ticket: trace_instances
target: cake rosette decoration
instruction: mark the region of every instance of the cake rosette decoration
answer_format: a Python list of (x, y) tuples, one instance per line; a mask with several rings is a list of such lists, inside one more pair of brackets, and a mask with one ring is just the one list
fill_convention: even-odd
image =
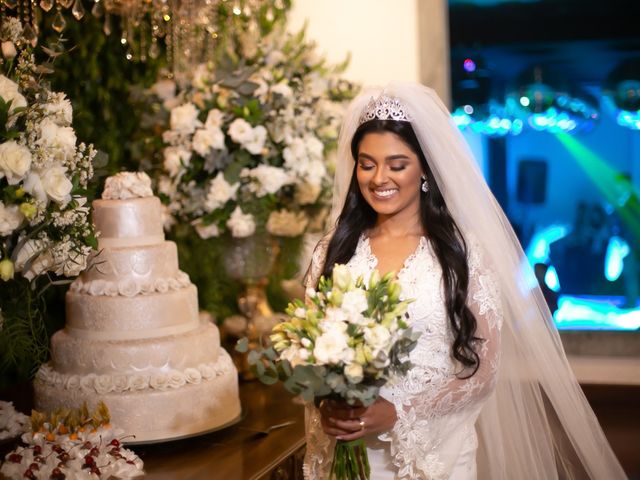
[(85, 403), (81, 408), (72, 410), (60, 410), (48, 415), (35, 411), (31, 415), (31, 430), (21, 436), (24, 444), (6, 455), (0, 469), (0, 474), (9, 479), (20, 479), (24, 478), (61, 480), (66, 479), (104, 479), (113, 478), (122, 479), (138, 477), (144, 475), (142, 460), (133, 452), (122, 445), (122, 431), (111, 425), (108, 408), (101, 401), (94, 411), (90, 413)]
[[(347, 403), (352, 406), (368, 406), (377, 399), (381, 387), (398, 375), (405, 373), (411, 366), (409, 354), (416, 344), (418, 334), (411, 330), (406, 312), (410, 299), (401, 299), (401, 289), (392, 272), (381, 278), (375, 270), (367, 281), (363, 277), (353, 278), (347, 266), (335, 264), (331, 278), (321, 277), (317, 290), (308, 289), (305, 303), (297, 299), (286, 309), (289, 319), (275, 326), (270, 337), (271, 347), (249, 352), (248, 360), (260, 380), (269, 385), (281, 380), (286, 389), (295, 394), (299, 394), (308, 402), (319, 402), (326, 399)], [(331, 479), (344, 480), (369, 478), (369, 467), (365, 441), (361, 439), (350, 442), (337, 441), (331, 472)], [(243, 339), (236, 348), (240, 351), (247, 351), (248, 339)]]

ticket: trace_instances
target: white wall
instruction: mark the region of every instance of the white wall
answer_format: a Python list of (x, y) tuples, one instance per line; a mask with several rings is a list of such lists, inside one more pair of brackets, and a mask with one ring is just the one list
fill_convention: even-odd
[(345, 74), (347, 79), (366, 85), (383, 85), (393, 80), (404, 81), (420, 81), (420, 76), (417, 7), (418, 0), (293, 0), (293, 7), (289, 15), (288, 29), (293, 32), (299, 31), (307, 20), (307, 37), (317, 42), (320, 53), (325, 55), (331, 63), (340, 63), (351, 51), (351, 62)]

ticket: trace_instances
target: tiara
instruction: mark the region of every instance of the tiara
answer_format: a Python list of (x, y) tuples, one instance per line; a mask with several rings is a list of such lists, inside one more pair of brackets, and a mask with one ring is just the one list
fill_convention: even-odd
[(411, 118), (405, 106), (401, 103), (399, 99), (382, 94), (377, 98), (371, 98), (360, 117), (359, 124), (360, 124), (373, 120), (386, 120), (405, 121), (409, 122)]

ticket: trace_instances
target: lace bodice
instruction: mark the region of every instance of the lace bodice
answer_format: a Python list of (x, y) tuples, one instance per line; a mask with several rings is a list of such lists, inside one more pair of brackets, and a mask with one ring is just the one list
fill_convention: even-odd
[[(461, 366), (452, 357), (453, 334), (446, 312), (443, 292), (441, 267), (429, 241), (423, 237), (414, 253), (407, 258), (397, 276), (402, 289), (402, 297), (415, 299), (408, 310), (412, 328), (421, 333), (416, 348), (410, 353), (413, 366), (408, 373), (382, 388), (380, 394), (395, 405), (398, 419), (393, 429), (379, 436), (380, 440), (390, 442), (390, 451), (400, 479), (447, 479), (459, 453), (476, 441), (474, 425), (484, 401), (493, 390), (499, 363), (500, 328), (502, 323), (500, 297), (491, 271), (483, 262), (479, 247), (472, 242), (468, 242), (470, 279), (467, 303), (478, 323), (476, 335), (484, 340), (475, 347), (480, 357), (480, 367), (474, 375), (466, 379), (460, 378)], [(327, 478), (332, 456), (333, 440), (324, 434), (320, 425), (319, 412), (310, 404), (307, 408), (307, 456), (305, 460), (305, 477), (314, 480)], [(378, 262), (372, 251), (368, 238), (363, 235), (359, 240), (356, 250), (348, 265), (354, 275), (363, 275), (366, 279), (376, 267)], [(316, 249), (307, 279), (307, 286), (314, 286), (323, 267), (327, 242), (326, 238)]]

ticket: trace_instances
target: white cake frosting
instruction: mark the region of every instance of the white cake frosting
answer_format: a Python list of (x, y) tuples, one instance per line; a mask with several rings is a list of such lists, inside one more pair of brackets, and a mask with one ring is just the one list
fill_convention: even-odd
[(84, 400), (91, 406), (103, 399), (109, 408), (114, 422), (135, 437), (135, 442), (170, 439), (210, 430), (233, 421), (240, 416), (237, 372), (228, 354), (220, 346), (219, 332), (215, 325), (199, 318), (197, 291), (187, 275), (179, 270), (176, 245), (164, 239), (159, 198), (149, 195), (150, 187), (145, 174), (120, 174), (107, 180), (103, 199), (94, 201), (93, 220), (99, 235), (99, 250), (89, 262), (90, 267), (73, 283), (66, 297), (66, 327), (52, 336), (52, 360), (41, 367), (35, 379), (36, 407), (41, 410), (51, 410), (61, 407), (80, 406)]

